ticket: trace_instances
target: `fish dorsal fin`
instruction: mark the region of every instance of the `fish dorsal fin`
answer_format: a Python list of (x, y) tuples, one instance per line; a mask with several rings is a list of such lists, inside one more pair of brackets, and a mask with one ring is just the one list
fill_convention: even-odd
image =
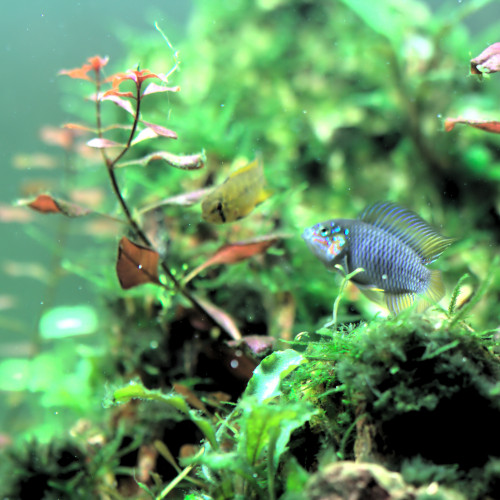
[(378, 202), (366, 208), (359, 218), (363, 221), (388, 232), (405, 243), (417, 253), (422, 258), (424, 263), (430, 263), (436, 260), (451, 243), (456, 240), (450, 238), (446, 238), (441, 235), (426, 222), (415, 213), (390, 202)]
[(263, 163), (259, 154), (254, 160), (241, 167), (238, 168), (229, 174), (228, 178), (233, 178), (238, 176), (246, 172), (255, 171), (256, 175), (263, 175)]

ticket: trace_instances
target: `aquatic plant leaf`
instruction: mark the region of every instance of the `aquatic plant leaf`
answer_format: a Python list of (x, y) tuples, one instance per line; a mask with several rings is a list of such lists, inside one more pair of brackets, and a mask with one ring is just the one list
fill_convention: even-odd
[(142, 97), (155, 93), (162, 92), (176, 92), (180, 91), (180, 86), (170, 87), (163, 86), (159, 85), (154, 82), (151, 82), (142, 93)]
[(87, 132), (97, 133), (97, 129), (90, 127), (89, 126), (75, 123), (67, 123), (63, 125), (63, 127), (72, 130), (78, 130)]
[(230, 315), (207, 300), (195, 297), (197, 301), (204, 310), (207, 315), (218, 325), (232, 337), (233, 339), (238, 340), (242, 338), (241, 332), (239, 330), (234, 320)]
[(151, 161), (165, 161), (168, 165), (185, 170), (193, 170), (203, 168), (206, 159), (204, 153), (189, 155), (177, 155), (164, 151), (157, 151), (141, 158), (140, 158), (125, 162), (121, 162), (115, 165), (115, 167), (124, 167), (136, 165), (146, 167)]
[(186, 386), (182, 384), (177, 383), (173, 383), (173, 388), (175, 392), (183, 396), (188, 404), (190, 404), (194, 408), (202, 411), (207, 414), (207, 409), (203, 402), (197, 397), (195, 393)]
[(3, 262), (3, 272), (7, 275), (15, 277), (26, 277), (38, 280), (44, 283), (48, 283), (50, 279), (50, 273), (41, 263), (35, 262), (30, 262), (22, 261), (24, 262), (10, 261), (11, 260)]
[(164, 394), (158, 390), (152, 390), (145, 388), (140, 382), (132, 381), (127, 385), (114, 390), (112, 396), (112, 403), (126, 403), (134, 399), (159, 401), (173, 407), (185, 415), (189, 415), (190, 409), (183, 397), (177, 394)]
[(283, 235), (267, 235), (256, 239), (238, 242), (222, 246), (206, 261), (195, 269), (184, 279), (184, 283), (188, 282), (206, 268), (214, 265), (227, 264), (233, 264), (248, 259), (253, 256), (265, 252), (271, 246), (282, 239)]
[(132, 242), (127, 237), (122, 237), (119, 244), (118, 256), (116, 266), (117, 275), (122, 289), (129, 289), (142, 284), (149, 283), (154, 283), (159, 284), (158, 269), (159, 254), (155, 251)]
[(500, 133), (500, 122), (498, 121), (469, 120), (462, 118), (446, 118), (444, 124), (446, 132), (452, 131), (456, 124), (465, 124), (472, 127), (489, 132), (494, 133)]
[(278, 351), (273, 353), (264, 359), (254, 371), (254, 374), (250, 380), (244, 393), (245, 397), (254, 397), (258, 402), (265, 403), (282, 394), (280, 387), (283, 379), (300, 365), (307, 360), (299, 353), (291, 348), (284, 351)]
[(59, 127), (45, 126), (41, 128), (40, 133), (41, 140), (47, 144), (60, 147), (68, 151), (73, 146), (75, 134), (69, 128)]
[(244, 409), (242, 428), (242, 437), (239, 441), (238, 446), (240, 452), (244, 454), (247, 460), (252, 466), (256, 465), (266, 449), (268, 450), (268, 467), (273, 471), (278, 466), (280, 457), (286, 449), (287, 444), (293, 431), (306, 423), (318, 411), (311, 404), (303, 402), (288, 402), (272, 405), (264, 403), (256, 404), (254, 400), (243, 400), (241, 405)]
[(200, 201), (212, 188), (210, 187), (208, 188), (204, 188), (186, 193), (167, 198), (150, 204), (140, 209), (139, 213), (145, 213), (147, 212), (163, 206), (173, 205), (186, 206), (190, 206)]
[(133, 92), (129, 91), (122, 92), (116, 89), (110, 89), (102, 94), (101, 99), (102, 100), (106, 100), (107, 97), (111, 96), (119, 98), (124, 97), (131, 98), (135, 98), (135, 96)]
[(124, 147), (125, 145), (116, 142), (108, 139), (102, 138), (93, 138), (86, 143), (90, 147), (100, 149), (116, 147)]
[(478, 56), (470, 61), (471, 66), (470, 68), (471, 74), (481, 75), (484, 73), (494, 73), (500, 71), (500, 41), (489, 46)]
[(41, 194), (34, 200), (22, 200), (18, 201), (18, 205), (26, 205), (33, 209), (42, 213), (59, 213), (71, 217), (76, 217), (85, 216), (92, 212), (91, 210), (63, 200), (53, 198), (52, 196), (45, 194)]
[(131, 143), (134, 145), (145, 140), (156, 138), (160, 136), (177, 139), (177, 135), (172, 131), (158, 125), (152, 124), (146, 122), (142, 122), (148, 126), (140, 131)]
[(16, 207), (0, 203), (0, 221), (9, 223), (10, 222), (25, 223), (33, 221), (34, 215), (27, 211), (22, 207)]
[(150, 129), (151, 129), (159, 136), (167, 137), (176, 139), (178, 138), (177, 134), (173, 131), (164, 127), (163, 126), (148, 122), (141, 120), (141, 122), (145, 125)]
[(42, 153), (34, 153), (32, 154), (16, 154), (12, 159), (12, 166), (17, 169), (31, 169), (35, 168), (46, 169), (52, 169), (58, 166), (58, 160), (54, 156)]
[[(121, 98), (118, 94), (124, 94), (117, 92), (111, 93), (107, 92), (101, 99), (103, 101), (107, 100), (112, 102), (123, 109), (127, 112), (133, 116), (135, 116), (135, 110), (130, 101)], [(126, 97), (133, 97), (133, 93), (128, 93), (132, 95)]]
[(87, 59), (88, 62), (79, 68), (68, 70), (60, 70), (57, 75), (65, 75), (75, 79), (82, 79), (90, 81), (94, 80), (90, 77), (89, 77), (87, 73), (92, 70), (97, 73), (108, 63), (109, 59), (108, 57), (93, 56)]

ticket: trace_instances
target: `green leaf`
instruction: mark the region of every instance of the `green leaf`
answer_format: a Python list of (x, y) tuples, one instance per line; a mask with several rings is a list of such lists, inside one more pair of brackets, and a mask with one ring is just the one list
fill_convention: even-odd
[(310, 419), (317, 411), (310, 403), (300, 402), (273, 404), (257, 404), (254, 399), (247, 399), (241, 403), (244, 409), (242, 428), (242, 438), (238, 445), (240, 453), (245, 456), (250, 465), (255, 466), (263, 456), (264, 450), (269, 449), (271, 444), (274, 451), (268, 458), (268, 466), (277, 467), (282, 454), (286, 449), (291, 433)]
[(202, 432), (205, 437), (209, 442), (213, 449), (218, 450), (218, 445), (214, 427), (210, 421), (202, 417), (197, 411), (190, 410), (189, 415), (191, 419), (198, 427)]
[(254, 397), (259, 402), (263, 403), (281, 395), (280, 385), (284, 378), (306, 360), (301, 354), (294, 350), (290, 349), (283, 351), (278, 351), (273, 353), (264, 359), (256, 369), (245, 390), (244, 397)]
[(183, 413), (189, 416), (190, 412), (189, 407), (183, 397), (177, 394), (164, 394), (157, 390), (150, 390), (146, 388), (140, 383), (133, 381), (131, 381), (128, 385), (115, 390), (112, 397), (114, 403), (126, 403), (133, 399), (138, 399), (158, 401), (165, 403)]

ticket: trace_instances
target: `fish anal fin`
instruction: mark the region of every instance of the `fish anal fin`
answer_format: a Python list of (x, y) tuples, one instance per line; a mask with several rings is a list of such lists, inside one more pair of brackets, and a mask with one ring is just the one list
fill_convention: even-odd
[(411, 293), (397, 293), (399, 294), (391, 293), (385, 293), (386, 306), (393, 315), (396, 315), (403, 310), (411, 307), (415, 300), (415, 294), (410, 292)]
[(416, 311), (420, 313), (424, 311), (429, 307), (439, 302), (444, 295), (445, 289), (440, 270), (431, 270), (428, 286), (424, 293), (420, 295), (413, 293), (404, 293), (396, 294), (386, 293), (385, 296), (387, 308), (391, 311), (392, 314), (396, 315), (403, 310), (409, 308), (417, 299)]

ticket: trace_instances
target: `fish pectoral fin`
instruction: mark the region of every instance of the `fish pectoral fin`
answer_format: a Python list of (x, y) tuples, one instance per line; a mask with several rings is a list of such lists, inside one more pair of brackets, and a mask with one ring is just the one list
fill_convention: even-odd
[(273, 192), (264, 188), (263, 187), (260, 191), (256, 201), (256, 205), (258, 205), (262, 203), (266, 200), (271, 196), (272, 196)]
[(385, 305), (385, 295), (383, 290), (378, 288), (370, 287), (364, 287), (357, 285), (361, 292), (370, 300), (374, 302), (379, 305)]

